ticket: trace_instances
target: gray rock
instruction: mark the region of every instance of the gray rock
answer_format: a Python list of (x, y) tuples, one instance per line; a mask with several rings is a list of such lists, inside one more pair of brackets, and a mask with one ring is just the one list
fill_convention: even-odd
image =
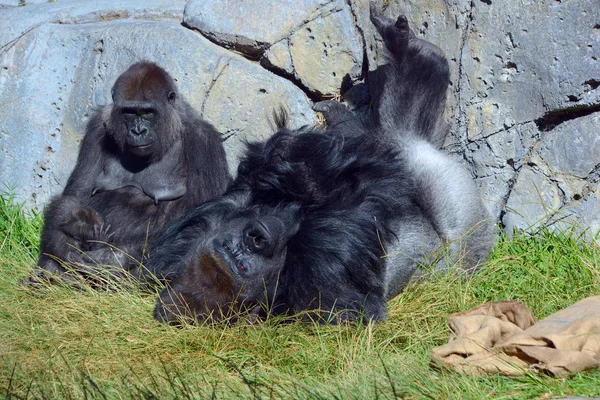
[[(575, 224), (575, 226), (579, 228), (579, 231), (584, 231), (588, 240), (596, 240), (598, 243), (598, 232), (600, 232), (600, 183), (596, 183), (591, 189), (584, 199), (578, 202), (574, 202), (571, 206), (571, 210), (575, 218), (570, 222)], [(568, 227), (563, 228), (567, 229)]]
[(491, 216), (498, 220), (505, 208), (506, 198), (507, 198), (512, 186), (511, 182), (515, 176), (514, 172), (507, 169), (501, 169), (497, 170), (491, 170), (494, 172), (487, 176), (475, 177), (475, 181), (479, 189), (482, 200), (487, 209), (488, 209)]
[[(251, 57), (264, 56), (261, 62), (263, 66), (290, 77), (312, 93), (324, 97), (330, 97), (339, 92), (343, 77), (348, 73), (353, 81), (361, 75), (363, 54), (362, 40), (355, 28), (350, 8), (343, 0), (328, 0), (291, 2), (235, 1), (202, 1), (190, 0), (185, 9), (184, 20), (185, 24), (200, 31), (204, 35), (220, 45), (237, 50)], [(269, 23), (265, 23), (264, 15), (268, 15)], [(262, 13), (255, 13), (258, 8)]]
[(47, 23), (64, 24), (77, 24), (126, 19), (134, 20), (139, 19), (177, 19), (181, 22), (185, 0), (137, 0), (125, 2), (118, 0), (108, 0), (100, 2), (87, 0), (61, 0), (54, 2), (46, 2), (23, 7), (5, 9), (1, 11), (0, 26), (0, 55), (12, 43), (28, 32), (37, 27)]
[(596, 232), (600, 219), (599, 208), (593, 209), (598, 203), (598, 177), (600, 173), (600, 137), (597, 132), (600, 121), (600, 112), (588, 116), (565, 122), (544, 136), (536, 145), (526, 166), (522, 167), (508, 201), (503, 221), (510, 232), (513, 228), (523, 229), (536, 228), (544, 224), (559, 229), (574, 225), (584, 229), (589, 228), (591, 233)]
[(21, 7), (34, 4), (47, 3), (54, 2), (58, 0), (0, 0), (0, 7)]
[(228, 135), (226, 142), (231, 169), (235, 169), (242, 140), (262, 139), (272, 131), (268, 120), (272, 110), (282, 102), (287, 102), (293, 126), (297, 126), (312, 122), (314, 115), (303, 93), (287, 81), (272, 74), (239, 56), (218, 47), (196, 33), (182, 27), (176, 22), (132, 21), (113, 21), (104, 23), (63, 25), (45, 24), (28, 33), (0, 56), (2, 74), (0, 81), (0, 182), (12, 188), (31, 205), (41, 208), (53, 194), (58, 193), (64, 185), (76, 158), (78, 147), (87, 120), (95, 107), (106, 104), (110, 99), (110, 89), (117, 76), (131, 64), (141, 59), (150, 59), (165, 67), (176, 79), (182, 93), (203, 116)]
[(332, 0), (286, 0), (278, 1), (246, 0), (189, 0), (185, 8), (184, 21), (186, 25), (199, 31), (221, 46), (227, 47), (255, 57), (260, 56), (266, 48), (285, 37), (308, 21), (320, 15), (319, 9)]
[(597, 132), (591, 128), (595, 121), (580, 117), (600, 109), (599, 71), (600, 45), (600, 9), (588, 1), (555, 2), (546, 0), (538, 2), (473, 2), (468, 12), (471, 17), (463, 27), (463, 40), (459, 57), (458, 103), (452, 113), (453, 127), (451, 147), (467, 148), (465, 156), (472, 166), (485, 194), (499, 204), (493, 208), (509, 230), (535, 228), (545, 224), (564, 227), (564, 223), (587, 220), (581, 213), (590, 208), (580, 206), (589, 203), (584, 192), (594, 185), (594, 170), (600, 161), (600, 153), (596, 142)]
[(474, 176), (480, 187), (485, 203), (495, 217), (499, 218), (503, 211), (518, 170), (525, 163), (529, 160), (529, 149), (533, 147), (539, 133), (534, 122), (520, 125), (516, 125), (509, 129), (497, 133), (486, 138), (480, 138), (468, 144), (465, 151), (459, 144), (453, 151), (464, 152), (465, 157), (470, 161)]
[(348, 74), (350, 79), (354, 81), (360, 77), (362, 69), (363, 50), (361, 40), (353, 25), (353, 18), (349, 8), (343, 1), (337, 1), (322, 9), (322, 14), (311, 20), (282, 40), (274, 44), (266, 53), (262, 61), (263, 65), (291, 76), (310, 91), (322, 97), (332, 97), (339, 92), (345, 75)]
[(529, 166), (525, 166), (521, 170), (515, 183), (506, 206), (507, 211), (503, 218), (503, 222), (508, 232), (512, 232), (514, 229), (529, 230), (534, 230), (543, 225), (551, 225), (557, 221), (567, 216), (559, 210), (564, 206), (564, 201), (558, 185), (540, 171)]
[(600, 20), (600, 8), (593, 2), (582, 0), (563, 2), (546, 0), (534, 2), (474, 2), (471, 11), (472, 21), (467, 33), (461, 56), (461, 98), (464, 102), (463, 127), (465, 136), (487, 135), (504, 129), (512, 124), (538, 120), (549, 112), (598, 104), (598, 74), (591, 72), (600, 70), (600, 30), (597, 25)]
[(0, 9), (4, 8), (5, 7), (16, 7), (26, 5), (21, 1), (23, 0), (0, 0)]
[(508, 210), (503, 219), (507, 231), (511, 232), (515, 229), (536, 232), (543, 226), (558, 232), (574, 232), (582, 235), (589, 241), (598, 241), (598, 234), (600, 227), (600, 183), (591, 184), (586, 189), (586, 196), (576, 201), (567, 201), (558, 183), (540, 173), (530, 176), (531, 170), (526, 169), (514, 189), (515, 193), (511, 197), (507, 206)]
[(548, 167), (549, 171), (554, 174), (569, 175), (584, 179), (588, 178), (593, 171), (598, 168), (600, 161), (600, 112), (574, 120), (565, 122), (543, 136), (537, 150), (538, 155)]
[[(203, 117), (214, 124), (217, 129), (224, 134), (227, 157), (231, 172), (234, 174), (240, 159), (245, 149), (244, 141), (261, 141), (266, 139), (274, 133), (274, 127), (271, 123), (273, 112), (281, 107), (287, 110), (290, 117), (289, 127), (293, 129), (309, 124), (316, 123), (315, 115), (310, 106), (307, 98), (300, 90), (289, 82), (260, 68), (259, 66), (249, 63), (241, 57), (234, 57), (230, 54), (218, 62), (217, 66), (218, 72), (211, 77), (205, 76), (204, 79), (212, 83), (201, 107)], [(197, 78), (202, 81), (202, 76)]]
[(593, 397), (595, 398), (589, 397), (570, 396), (567, 397), (553, 398), (553, 400), (600, 400), (600, 398), (598, 397)]

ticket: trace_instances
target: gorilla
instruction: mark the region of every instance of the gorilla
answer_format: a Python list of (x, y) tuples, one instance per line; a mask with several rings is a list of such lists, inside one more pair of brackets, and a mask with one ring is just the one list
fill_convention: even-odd
[(46, 209), (38, 263), (38, 273), (51, 272), (69, 280), (74, 278), (67, 270), (73, 270), (85, 276), (93, 276), (95, 272), (117, 266), (112, 273), (119, 274), (119, 269), (137, 265), (145, 254), (148, 238), (162, 229), (165, 224), (212, 198), (222, 194), (230, 182), (224, 149), (220, 135), (210, 124), (201, 120), (191, 107), (180, 95), (173, 79), (164, 69), (154, 63), (143, 61), (130, 66), (116, 81), (112, 89), (112, 103), (96, 111), (88, 123), (76, 163), (62, 194), (53, 199)]
[(277, 132), (266, 142), (250, 144), (235, 179), (224, 195), (207, 203), (170, 225), (164, 232), (146, 265), (148, 271), (169, 282), (157, 301), (154, 317), (162, 322), (177, 324), (186, 319), (200, 322), (238, 316), (241, 310), (259, 316), (306, 312), (305, 316), (327, 322), (385, 319), (386, 302), (401, 292), (410, 281), (433, 272), (448, 271), (454, 264), (471, 274), (489, 256), (494, 236), (494, 226), (478, 194), (472, 177), (458, 162), (439, 148), (447, 130), (443, 117), (449, 78), (449, 64), (439, 47), (414, 36), (404, 15), (394, 21), (382, 16), (371, 3), (371, 20), (384, 41), (389, 54), (389, 63), (380, 67), (368, 78), (371, 112), (366, 115), (353, 113), (339, 103), (329, 101), (316, 104), (316, 109), (325, 115), (328, 127), (322, 132), (313, 126), (292, 131), (285, 127), (285, 114), (276, 115)]

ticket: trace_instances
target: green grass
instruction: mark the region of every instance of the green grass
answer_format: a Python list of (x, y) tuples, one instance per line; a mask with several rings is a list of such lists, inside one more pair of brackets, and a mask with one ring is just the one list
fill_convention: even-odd
[(21, 287), (18, 282), (35, 264), (42, 218), (27, 213), (8, 196), (0, 197), (0, 396), (15, 398), (266, 398), (391, 399), (395, 398), (474, 399), (490, 398), (505, 399), (547, 398), (570, 395), (600, 397), (600, 371), (589, 371), (564, 379), (532, 375), (516, 378), (494, 376), (474, 378), (428, 368), (430, 348), (446, 343), (448, 336), (446, 319), (449, 314), (492, 300), (519, 299), (529, 305), (538, 317), (542, 318), (587, 296), (600, 293), (600, 250), (597, 245), (586, 244), (569, 233), (555, 235), (546, 231), (535, 237), (520, 234), (511, 239), (502, 238), (485, 268), (466, 283), (451, 276), (441, 277), (412, 286), (390, 303), (388, 320), (378, 324), (322, 326), (299, 322), (285, 323), (275, 320), (253, 325), (224, 325), (175, 328), (157, 324), (151, 316), (156, 294), (129, 289), (113, 292), (74, 289), (58, 285), (34, 290)]

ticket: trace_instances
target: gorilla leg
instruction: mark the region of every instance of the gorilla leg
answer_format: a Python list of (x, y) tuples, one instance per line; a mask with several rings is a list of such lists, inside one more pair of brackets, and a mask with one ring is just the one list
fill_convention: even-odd
[(438, 147), (442, 145), (447, 129), (443, 116), (446, 100), (446, 94), (449, 83), (449, 67), (446, 57), (438, 47), (431, 43), (416, 37), (409, 27), (405, 16), (401, 16), (395, 21), (385, 17), (376, 11), (375, 5), (371, 3), (370, 9), (372, 22), (382, 37), (390, 55), (390, 64), (380, 67), (368, 76), (368, 81), (376, 122), (383, 131), (393, 137), (408, 133), (424, 138)]
[[(106, 234), (107, 228), (102, 221), (102, 217), (94, 210), (81, 204), (77, 198), (69, 196), (63, 196), (50, 204), (45, 213), (45, 224), (41, 239), (43, 246), (38, 264), (42, 269), (54, 273), (62, 274), (66, 270), (60, 261), (68, 262), (68, 255), (74, 252), (87, 250), (88, 240), (101, 240), (103, 235)], [(56, 255), (61, 255), (65, 259), (58, 261)]]
[(395, 21), (384, 17), (371, 5), (371, 20), (383, 38), (387, 48), (391, 54), (391, 62), (377, 72), (375, 86), (369, 83), (375, 110), (376, 122), (387, 140), (395, 142), (403, 160), (406, 175), (410, 177), (412, 184), (411, 197), (418, 207), (418, 212), (407, 216), (401, 214), (391, 220), (397, 236), (388, 243), (388, 254), (386, 265), (387, 295), (391, 297), (400, 292), (412, 276), (422, 273), (417, 268), (420, 263), (432, 265), (435, 270), (444, 270), (457, 262), (464, 270), (472, 271), (489, 256), (494, 234), (494, 226), (477, 190), (471, 174), (453, 157), (439, 149), (446, 133), (443, 115), (449, 78), (449, 70), (446, 58), (438, 47), (426, 41), (416, 38), (409, 28), (405, 17), (401, 16)]
[(386, 45), (391, 52), (393, 56), (400, 59), (403, 58), (408, 47), (410, 38), (414, 39), (414, 34), (409, 28), (407, 19), (404, 15), (400, 15), (395, 22), (376, 11), (375, 3), (370, 3), (370, 17), (371, 21), (383, 39)]
[(42, 280), (52, 279), (45, 271), (60, 276), (64, 281), (77, 283), (78, 279), (71, 272), (75, 271), (79, 274), (86, 277), (101, 277), (104, 269), (116, 276), (116, 271), (123, 272), (123, 266), (133, 263), (127, 255), (130, 248), (122, 246), (118, 249), (108, 243), (114, 234), (98, 212), (92, 208), (81, 204), (75, 197), (64, 196), (51, 203), (45, 214), (45, 225), (42, 237), (43, 247), (38, 263), (39, 269), (34, 270), (31, 276), (23, 280), (23, 284), (38, 284)]

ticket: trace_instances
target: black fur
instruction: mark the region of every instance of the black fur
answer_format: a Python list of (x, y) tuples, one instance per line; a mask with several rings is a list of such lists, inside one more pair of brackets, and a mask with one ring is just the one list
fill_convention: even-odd
[(42, 269), (70, 278), (66, 272), (67, 266), (85, 274), (91, 274), (97, 267), (104, 268), (110, 265), (135, 266), (131, 259), (140, 260), (147, 249), (147, 239), (177, 217), (210, 199), (223, 193), (230, 180), (220, 135), (211, 125), (201, 120), (185, 100), (181, 98), (173, 80), (165, 70), (153, 63), (141, 62), (133, 65), (118, 78), (112, 89), (113, 103), (97, 111), (88, 124), (76, 165), (62, 194), (53, 199), (45, 211), (45, 223), (41, 239), (41, 252), (38, 264)]
[[(385, 302), (400, 292), (413, 277), (421, 274), (420, 266), (427, 265), (442, 271), (458, 261), (465, 270), (472, 270), (487, 257), (492, 243), (493, 228), (470, 176), (459, 163), (438, 149), (445, 132), (443, 113), (449, 77), (447, 60), (437, 47), (413, 36), (403, 15), (395, 21), (384, 18), (371, 6), (371, 17), (391, 53), (390, 62), (378, 71), (369, 83), (374, 111), (367, 117), (357, 116), (332, 101), (318, 104), (316, 108), (325, 114), (328, 124), (324, 133), (312, 127), (289, 132), (284, 126), (284, 117), (278, 116), (279, 131), (267, 142), (251, 144), (238, 170), (238, 176), (223, 197), (207, 203), (169, 228), (147, 264), (151, 271), (172, 282), (158, 300), (155, 318), (172, 324), (184, 315), (200, 321), (230, 314), (240, 304), (234, 300), (240, 295), (246, 307), (253, 310), (261, 304), (276, 314), (311, 310), (316, 316), (332, 321), (365, 318), (381, 319), (385, 317)], [(224, 297), (216, 284), (222, 267), (234, 272), (237, 258), (220, 256), (214, 241), (207, 240), (238, 232), (257, 216), (239, 217), (252, 212), (288, 221), (288, 230), (280, 232), (278, 243), (287, 243), (271, 256), (247, 250), (243, 259), (251, 258), (255, 273), (250, 281), (240, 275)], [(297, 210), (291, 215), (285, 212), (290, 206)]]

